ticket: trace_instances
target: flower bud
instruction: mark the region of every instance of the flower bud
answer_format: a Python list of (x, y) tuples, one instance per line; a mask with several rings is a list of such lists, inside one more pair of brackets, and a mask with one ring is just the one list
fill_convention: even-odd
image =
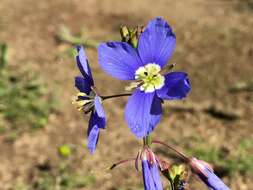
[(129, 29), (128, 30), (127, 26), (122, 26), (120, 27), (120, 31), (121, 37), (123, 42), (127, 42), (128, 41), (130, 36)]
[(142, 169), (144, 185), (145, 190), (163, 190), (163, 189), (159, 173), (156, 159), (154, 154), (151, 150), (147, 149), (143, 151), (141, 157), (142, 165)]
[(209, 164), (201, 160), (195, 159), (197, 158), (192, 158), (190, 162), (190, 166), (191, 166), (193, 172), (197, 174), (202, 181), (207, 185), (210, 190), (230, 190), (223, 182), (219, 177), (215, 175), (215, 174), (211, 168)]

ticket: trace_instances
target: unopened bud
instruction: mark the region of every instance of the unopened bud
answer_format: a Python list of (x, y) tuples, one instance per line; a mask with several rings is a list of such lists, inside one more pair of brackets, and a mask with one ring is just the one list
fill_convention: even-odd
[(209, 164), (201, 160), (195, 159), (197, 158), (192, 158), (190, 162), (190, 166), (191, 166), (193, 172), (197, 174), (202, 181), (210, 188), (208, 189), (217, 190), (230, 190), (223, 182), (218, 176), (216, 176), (214, 172), (211, 168)]
[(123, 42), (127, 42), (128, 41), (130, 36), (129, 29), (128, 30), (127, 26), (121, 26), (120, 31), (121, 37)]

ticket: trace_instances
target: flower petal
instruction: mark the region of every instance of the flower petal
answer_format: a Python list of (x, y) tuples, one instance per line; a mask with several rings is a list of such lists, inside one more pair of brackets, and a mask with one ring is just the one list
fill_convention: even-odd
[(77, 64), (79, 68), (80, 71), (84, 77), (86, 79), (90, 81), (91, 85), (95, 84), (94, 83), (91, 71), (89, 66), (88, 59), (85, 52), (83, 47), (81, 46), (77, 46), (76, 48), (78, 52), (78, 55), (76, 57)]
[(183, 72), (172, 72), (165, 75), (165, 83), (164, 87), (157, 91), (158, 96), (162, 99), (167, 99), (171, 100), (176, 99), (181, 99), (185, 97), (186, 97), (187, 93), (190, 91), (191, 87), (187, 74)]
[(87, 131), (88, 141), (87, 146), (90, 152), (93, 153), (95, 151), (99, 136), (99, 131), (101, 128), (105, 128), (105, 123), (106, 125), (105, 118), (99, 117), (97, 113), (93, 111), (91, 114), (89, 122), (89, 126)]
[(88, 132), (88, 139), (87, 146), (91, 154), (93, 154), (96, 148), (97, 143), (99, 138), (99, 134), (100, 130), (97, 125), (89, 125)]
[(158, 94), (155, 94), (151, 105), (151, 109), (150, 113), (151, 115), (149, 129), (149, 133), (153, 131), (156, 126), (159, 122), (161, 117), (162, 111), (162, 100), (156, 95)]
[(100, 118), (105, 118), (105, 113), (101, 102), (100, 97), (96, 95), (94, 100), (94, 104), (96, 112)]
[(145, 190), (155, 190), (155, 186), (153, 178), (150, 170), (149, 165), (147, 160), (143, 160), (142, 163), (142, 170), (143, 178), (144, 186)]
[(135, 75), (135, 71), (141, 66), (142, 66), (142, 63), (138, 55), (137, 51), (128, 44), (124, 42), (109, 42), (105, 43), (102, 43), (98, 48), (99, 63), (103, 70), (110, 75), (116, 78), (123, 80), (134, 80)]
[(140, 36), (138, 44), (138, 51), (142, 61), (144, 64), (151, 63), (156, 63), (160, 65), (162, 67), (167, 63), (173, 52), (176, 44), (176, 38), (172, 31), (171, 27), (168, 25), (166, 21), (161, 18), (158, 17), (150, 21), (143, 33)]
[(155, 186), (157, 190), (163, 190), (163, 189), (161, 181), (160, 176), (157, 165), (155, 162), (152, 166), (151, 164), (150, 170), (152, 174)]
[(144, 185), (145, 190), (163, 190), (163, 189), (159, 173), (157, 165), (154, 163), (153, 165), (149, 164), (149, 163), (146, 159), (142, 160), (142, 170)]
[(91, 87), (90, 80), (88, 80), (80, 76), (76, 76), (78, 77), (75, 77), (75, 85), (77, 89), (81, 92), (83, 92), (87, 94), (89, 94), (91, 90)]
[(219, 177), (216, 176), (212, 171), (207, 168), (205, 168), (205, 172), (207, 175), (207, 177), (205, 176), (200, 175), (200, 177), (205, 184), (207, 185), (210, 190), (230, 190)]
[(161, 108), (159, 104), (160, 103), (155, 93), (145, 93), (137, 89), (132, 95), (129, 99), (127, 104), (126, 107), (125, 114), (125, 118), (132, 133), (136, 135), (139, 138), (141, 138), (148, 135), (155, 128), (161, 117)]

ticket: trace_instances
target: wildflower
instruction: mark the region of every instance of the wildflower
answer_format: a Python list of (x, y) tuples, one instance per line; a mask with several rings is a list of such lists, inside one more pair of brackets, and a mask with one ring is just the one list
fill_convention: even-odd
[(197, 158), (192, 158), (190, 164), (193, 171), (194, 172), (198, 175), (201, 180), (207, 185), (210, 190), (230, 190), (223, 182), (220, 178), (216, 176), (211, 167), (205, 162), (201, 160), (195, 159)]
[(82, 46), (77, 46), (78, 55), (76, 57), (77, 65), (82, 75), (83, 76), (79, 76), (75, 77), (75, 84), (76, 88), (80, 91), (75, 98), (73, 102), (77, 107), (79, 111), (83, 111), (86, 114), (91, 113), (90, 115), (89, 124), (87, 132), (88, 140), (87, 146), (90, 152), (94, 153), (98, 141), (100, 129), (104, 129), (105, 127), (106, 122), (105, 113), (101, 103), (102, 103), (102, 100), (95, 90), (94, 83), (91, 71), (88, 62), (87, 57), (84, 50)]
[(161, 118), (162, 110), (161, 104), (163, 99), (169, 100), (176, 99), (183, 99), (190, 90), (190, 84), (186, 73), (182, 72), (173, 72), (163, 75), (161, 72), (172, 54), (176, 43), (176, 38), (167, 22), (161, 18), (156, 18), (151, 20), (145, 29), (139, 36), (137, 48), (134, 48), (126, 42), (111, 42), (103, 43), (98, 47), (99, 60), (99, 64), (105, 72), (118, 79), (123, 80), (130, 80), (134, 81), (132, 85), (135, 89), (126, 106), (125, 114), (125, 118), (131, 131), (139, 138), (147, 136), (155, 127)]
[(145, 149), (142, 153), (141, 157), (142, 163), (142, 170), (144, 185), (145, 190), (163, 190), (163, 189), (159, 173), (158, 169), (158, 165), (154, 154), (151, 150), (147, 149)]

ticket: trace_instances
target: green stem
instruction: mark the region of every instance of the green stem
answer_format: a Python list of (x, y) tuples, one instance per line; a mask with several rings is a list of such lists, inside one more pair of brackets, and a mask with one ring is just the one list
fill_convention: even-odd
[(143, 145), (149, 147), (151, 146), (152, 142), (151, 136), (149, 135), (143, 138)]
[(172, 181), (173, 180), (169, 180), (171, 188), (171, 190), (174, 190), (174, 185)]

